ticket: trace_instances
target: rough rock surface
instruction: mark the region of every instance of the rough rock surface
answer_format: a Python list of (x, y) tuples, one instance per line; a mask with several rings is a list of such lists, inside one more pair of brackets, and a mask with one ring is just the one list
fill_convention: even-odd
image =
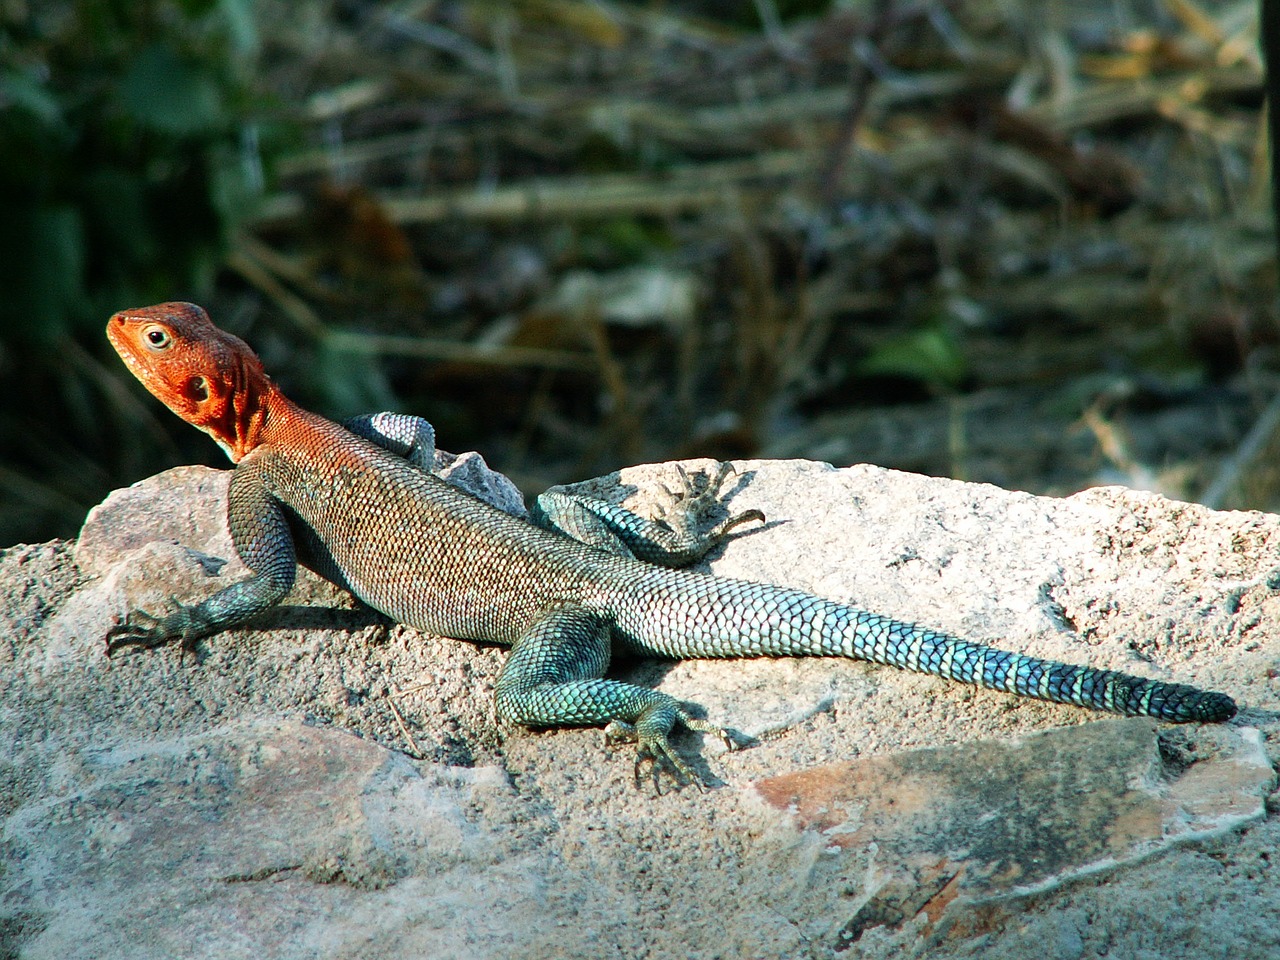
[[(1057, 500), (862, 466), (840, 470), (805, 462), (744, 462), (728, 486), (732, 510), (763, 509), (770, 521), (727, 544), (709, 563), (717, 573), (783, 583), (1017, 650), (1223, 689), (1242, 703), (1230, 725), (1176, 728), (1011, 697), (864, 663), (815, 660), (621, 664), (623, 674), (704, 706), (709, 716), (760, 739), (754, 748), (728, 754), (710, 739), (684, 735), (677, 743), (714, 786), (655, 796), (634, 786), (629, 752), (606, 753), (598, 730), (533, 733), (496, 726), (491, 693), (503, 653), (398, 627), (308, 574), (284, 604), (249, 627), (206, 639), (195, 656), (170, 648), (104, 658), (102, 634), (126, 609), (201, 596), (242, 573), (221, 522), (225, 473), (182, 467), (118, 493), (90, 516), (80, 540), (0, 550), (0, 955), (36, 958), (781, 957), (1254, 958), (1280, 955), (1279, 821), (1270, 814), (1279, 729), (1280, 599), (1274, 586), (1280, 517), (1220, 512), (1109, 487)], [(636, 468), (582, 486), (645, 511), (679, 480), (671, 464)]]

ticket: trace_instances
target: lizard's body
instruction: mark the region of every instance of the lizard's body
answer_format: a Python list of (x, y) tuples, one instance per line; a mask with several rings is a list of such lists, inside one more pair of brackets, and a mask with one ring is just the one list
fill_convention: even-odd
[[(397, 621), (441, 635), (502, 643), (514, 647), (497, 686), (497, 709), (502, 718), (534, 726), (602, 724), (640, 739), (641, 754), (689, 771), (668, 749), (666, 735), (675, 723), (726, 735), (659, 692), (603, 678), (614, 646), (645, 656), (680, 657), (848, 655), (1030, 696), (1177, 721), (1219, 721), (1235, 714), (1235, 704), (1222, 694), (1004, 652), (792, 590), (655, 565), (535, 526), (456, 489), (390, 450), (293, 404), (278, 391), (246, 344), (214, 327), (198, 306), (166, 304), (117, 314), (108, 326), (109, 337), (136, 376), (175, 412), (215, 437), (237, 464), (230, 488), (228, 514), (233, 541), (254, 577), (160, 619), (142, 613), (114, 631), (109, 643), (192, 639), (241, 622), (280, 600), (289, 589), (299, 560)], [(668, 563), (688, 562), (745, 516), (723, 524), (699, 546), (665, 553)]]

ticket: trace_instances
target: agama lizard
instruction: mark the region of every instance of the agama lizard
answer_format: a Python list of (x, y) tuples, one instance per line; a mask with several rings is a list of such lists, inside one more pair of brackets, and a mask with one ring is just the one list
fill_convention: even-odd
[(610, 738), (638, 742), (637, 772), (643, 760), (680, 778), (697, 779), (667, 740), (675, 725), (715, 734), (733, 747), (730, 733), (694, 716), (669, 694), (606, 678), (613, 649), (654, 657), (840, 656), (873, 661), (1030, 697), (1177, 722), (1218, 722), (1234, 717), (1237, 705), (1225, 694), (1006, 652), (790, 589), (675, 568), (693, 561), (757, 511), (732, 517), (703, 537), (684, 537), (611, 505), (586, 499), (567, 502), (569, 518), (534, 516), (557, 530), (519, 519), (455, 488), (407, 459), (416, 418), (359, 420), (360, 435), (291, 403), (266, 374), (259, 359), (243, 341), (215, 327), (201, 308), (181, 302), (117, 312), (106, 334), (132, 373), (176, 414), (212, 436), (236, 465), (229, 489), (228, 521), (235, 548), (253, 575), (205, 599), (159, 617), (135, 610), (107, 634), (108, 652), (126, 644), (156, 645), (175, 638), (185, 643), (239, 624), (280, 601), (291, 587), (299, 561), (394, 620), (442, 636), (494, 642), (512, 647), (495, 687), (498, 718), (530, 727), (604, 725)]

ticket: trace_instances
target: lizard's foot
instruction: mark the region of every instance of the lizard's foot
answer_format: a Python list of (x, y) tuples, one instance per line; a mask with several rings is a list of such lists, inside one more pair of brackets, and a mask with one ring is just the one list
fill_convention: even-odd
[(140, 610), (132, 611), (123, 621), (112, 626), (105, 635), (106, 655), (110, 657), (121, 648), (128, 646), (137, 646), (152, 648), (162, 645), (172, 638), (162, 627), (164, 619)]
[(642, 774), (647, 764), (656, 795), (663, 792), (661, 775), (664, 769), (670, 774), (677, 788), (693, 782), (701, 791), (705, 789), (704, 781), (672, 748), (665, 732), (651, 732), (644, 736), (637, 730), (637, 726), (620, 720), (613, 720), (605, 729), (606, 746), (624, 742), (637, 744), (634, 771), (634, 780), (637, 788), (641, 787)]
[(693, 731), (715, 734), (729, 750), (738, 749), (742, 744), (727, 730), (709, 722), (695, 718), (678, 707), (673, 716), (665, 712), (642, 715), (635, 725), (614, 719), (605, 727), (605, 738), (607, 747), (620, 742), (637, 743), (637, 750), (634, 772), (635, 783), (639, 788), (643, 771), (647, 764), (657, 794), (662, 792), (661, 775), (664, 770), (668, 772), (678, 788), (692, 782), (701, 791), (706, 789), (706, 782), (672, 749), (668, 734), (676, 722)]
[(695, 482), (681, 464), (677, 466), (682, 488), (679, 492), (662, 485), (669, 502), (658, 508), (663, 522), (676, 533), (691, 540), (701, 541), (709, 547), (720, 542), (736, 527), (744, 523), (757, 520), (763, 522), (767, 519), (761, 510), (753, 509), (732, 515), (705, 533), (698, 534), (696, 530), (699, 518), (710, 509), (721, 504), (721, 489), (727, 477), (737, 473), (731, 462), (721, 462), (714, 475), (699, 473)]
[(142, 610), (131, 611), (122, 621), (112, 626), (105, 635), (106, 654), (108, 658), (121, 649), (128, 646), (138, 646), (149, 649), (161, 646), (175, 639), (180, 640), (183, 653), (194, 652), (195, 641), (206, 632), (200, 619), (192, 612), (193, 608), (180, 605), (174, 613), (159, 617)]
[(705, 533), (699, 531), (704, 515), (712, 510), (722, 512), (719, 491), (726, 476), (733, 472), (732, 464), (724, 463), (714, 476), (699, 474), (692, 478), (683, 468), (679, 469), (682, 489), (677, 493), (662, 485), (667, 502), (655, 505), (657, 519), (642, 517), (620, 506), (596, 499), (549, 490), (538, 497), (530, 516), (536, 525), (559, 532), (597, 549), (667, 567), (678, 568), (697, 562), (739, 525), (754, 520), (764, 521), (765, 516), (757, 509), (730, 516)]

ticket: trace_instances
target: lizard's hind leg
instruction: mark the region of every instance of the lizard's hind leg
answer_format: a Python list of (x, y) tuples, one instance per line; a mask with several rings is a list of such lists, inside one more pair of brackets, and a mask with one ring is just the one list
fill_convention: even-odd
[(610, 627), (602, 617), (583, 607), (568, 605), (550, 610), (516, 641), (497, 681), (495, 703), (499, 719), (532, 727), (584, 726), (603, 725), (612, 740), (631, 740), (637, 743), (637, 770), (644, 761), (669, 769), (679, 782), (690, 781), (701, 784), (700, 778), (670, 747), (668, 736), (677, 722), (691, 729), (718, 734), (727, 744), (732, 742), (726, 731), (691, 716), (678, 700), (666, 694), (604, 677), (610, 661)]
[(703, 515), (720, 504), (719, 491), (733, 467), (724, 462), (714, 475), (701, 477), (697, 486), (683, 468), (679, 468), (682, 490), (674, 493), (664, 486), (669, 502), (660, 521), (649, 520), (620, 506), (599, 499), (550, 490), (539, 496), (529, 517), (537, 525), (560, 532), (597, 549), (668, 567), (683, 567), (697, 562), (742, 523), (765, 520), (762, 512), (754, 509), (729, 516), (704, 533), (697, 528)]

